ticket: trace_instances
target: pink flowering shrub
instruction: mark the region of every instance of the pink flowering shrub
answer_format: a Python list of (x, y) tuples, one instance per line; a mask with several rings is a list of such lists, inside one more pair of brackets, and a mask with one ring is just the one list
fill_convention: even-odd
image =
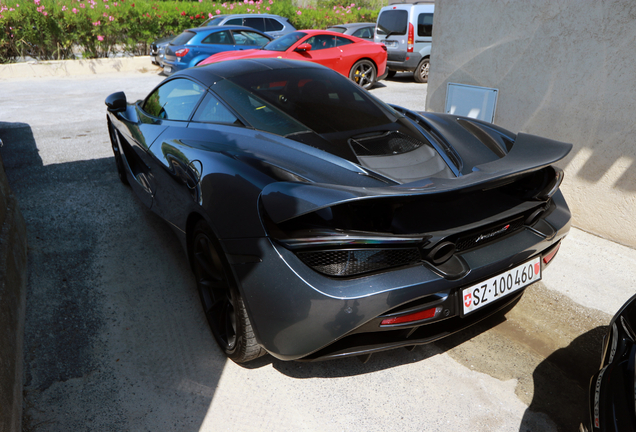
[(0, 63), (15, 61), (20, 58), (29, 57), (39, 60), (66, 59), (78, 57), (91, 58), (108, 57), (120, 52), (129, 55), (147, 55), (151, 42), (163, 36), (176, 35), (186, 29), (198, 26), (208, 19), (221, 14), (248, 13), (269, 13), (287, 17), (297, 29), (323, 28), (345, 22), (375, 21), (380, 5), (370, 10), (365, 4), (330, 0), (317, 2), (317, 6), (298, 7), (290, 0), (238, 0), (233, 2), (216, 0), (179, 1), (135, 0), (0, 0)]

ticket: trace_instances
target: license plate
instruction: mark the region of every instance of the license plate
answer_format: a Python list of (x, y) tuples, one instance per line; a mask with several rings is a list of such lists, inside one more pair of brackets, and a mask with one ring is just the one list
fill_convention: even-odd
[(398, 44), (397, 41), (386, 41), (386, 40), (382, 42), (384, 43), (386, 47), (394, 48), (397, 47)]
[(165, 73), (170, 73), (171, 71), (171, 67), (169, 66), (164, 66), (163, 69)]
[(463, 314), (466, 315), (492, 303), (493, 302), (507, 296), (524, 287), (541, 279), (541, 268), (540, 255), (512, 269), (484, 281), (462, 290)]

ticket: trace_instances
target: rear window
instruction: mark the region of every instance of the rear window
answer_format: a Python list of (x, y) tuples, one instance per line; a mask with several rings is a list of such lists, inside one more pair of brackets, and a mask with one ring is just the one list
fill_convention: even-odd
[(346, 28), (340, 27), (328, 27), (327, 30), (340, 33), (344, 33), (346, 30)]
[(408, 17), (408, 12), (404, 10), (388, 10), (381, 13), (378, 19), (377, 30), (378, 34), (385, 35), (405, 35), (407, 31)]
[(183, 45), (187, 43), (188, 41), (194, 37), (196, 33), (188, 31), (185, 31), (178, 36), (173, 39), (170, 43), (170, 45)]
[[(377, 127), (395, 122), (397, 115), (392, 109), (379, 103), (364, 91), (350, 81), (333, 71), (310, 68), (287, 69), (282, 80), (280, 70), (273, 70), (241, 75), (230, 78), (232, 82), (239, 86), (248, 94), (257, 96), (274, 109), (282, 112), (320, 134), (349, 131)], [(233, 107), (243, 113), (237, 105), (238, 98), (233, 94), (230, 100)], [(228, 93), (220, 93), (227, 99)]]

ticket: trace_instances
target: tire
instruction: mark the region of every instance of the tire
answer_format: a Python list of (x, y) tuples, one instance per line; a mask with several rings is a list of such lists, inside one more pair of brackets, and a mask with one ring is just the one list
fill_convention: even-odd
[(361, 87), (368, 90), (374, 85), (377, 79), (377, 72), (375, 66), (371, 61), (367, 60), (360, 60), (354, 64), (350, 71), (349, 78)]
[(397, 72), (394, 70), (389, 70), (386, 78), (388, 79), (393, 78), (396, 74)]
[(244, 363), (255, 359), (265, 354), (265, 350), (256, 342), (255, 335), (242, 298), (237, 289), (229, 266), (218, 241), (205, 221), (201, 220), (194, 227), (192, 249), (193, 267), (199, 294), (206, 317), (216, 341), (227, 357), (237, 363)]
[(126, 173), (125, 167), (121, 153), (121, 148), (119, 144), (119, 140), (115, 130), (109, 120), (108, 126), (111, 144), (112, 149), (114, 154), (115, 160), (118, 176), (120, 180), (123, 184), (128, 186), (129, 182), (127, 178)]
[(429, 58), (425, 58), (420, 61), (414, 73), (414, 78), (416, 82), (421, 83), (428, 83), (428, 78), (430, 66)]

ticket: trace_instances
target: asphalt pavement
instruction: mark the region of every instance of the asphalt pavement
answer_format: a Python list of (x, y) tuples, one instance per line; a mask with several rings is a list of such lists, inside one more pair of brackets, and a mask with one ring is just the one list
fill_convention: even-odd
[[(573, 415), (562, 420), (554, 406), (561, 407), (567, 391), (538, 378), (555, 353), (567, 353), (583, 335), (592, 335), (584, 346), (589, 365), (597, 364), (600, 353), (593, 352), (610, 317), (636, 290), (636, 250), (573, 228), (553, 263), (507, 317), (455, 341), (381, 353), (364, 365), (355, 358), (319, 363), (282, 362), (267, 356), (243, 367), (226, 360), (213, 341), (199, 304), (194, 281), (180, 246), (168, 226), (137, 202), (130, 190), (119, 183), (105, 125), (104, 97), (123, 89), (131, 100), (141, 98), (164, 78), (150, 63), (132, 68), (104, 63), (99, 67), (29, 65), (35, 72), (0, 70), (0, 137), (5, 144), (1, 151), (9, 180), (27, 222), (29, 255), (25, 357), (25, 431), (111, 430), (246, 431), (422, 431), (562, 431), (586, 411), (580, 399), (571, 402)], [(426, 85), (415, 84), (407, 74), (398, 74), (394, 79), (382, 82), (370, 92), (387, 102), (421, 111), (425, 107)], [(573, 386), (584, 387), (586, 369)], [(582, 360), (572, 353), (572, 365)]]

